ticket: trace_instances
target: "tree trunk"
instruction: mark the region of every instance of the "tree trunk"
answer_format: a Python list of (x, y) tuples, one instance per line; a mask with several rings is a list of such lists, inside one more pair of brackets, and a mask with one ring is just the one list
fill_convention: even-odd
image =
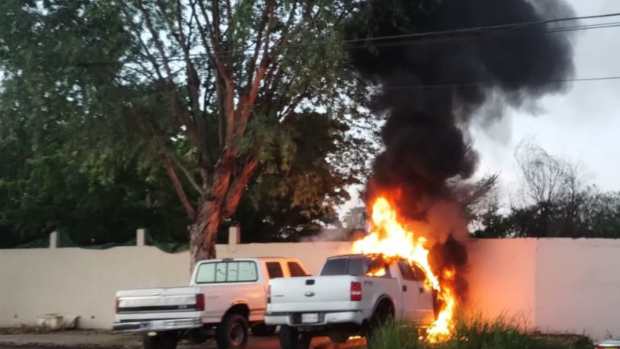
[(216, 250), (217, 234), (221, 220), (220, 217), (220, 212), (208, 202), (201, 205), (197, 210), (198, 214), (194, 223), (189, 226), (189, 232), (190, 268), (193, 268), (198, 261), (216, 258)]

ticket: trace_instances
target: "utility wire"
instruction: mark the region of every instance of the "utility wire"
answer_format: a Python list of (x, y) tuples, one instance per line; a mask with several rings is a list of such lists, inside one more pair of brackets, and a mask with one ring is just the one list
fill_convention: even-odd
[[(527, 30), (533, 27), (551, 23), (613, 17), (619, 17), (620, 12), (600, 15), (565, 18), (534, 22), (527, 22), (502, 25), (429, 32), (367, 38), (336, 41), (324, 41), (302, 44), (283, 45), (282, 48), (287, 49), (305, 48), (325, 45), (359, 43), (363, 44), (348, 46), (347, 49), (367, 49), (369, 42), (399, 39), (414, 39), (409, 41), (376, 42), (372, 47), (387, 47), (410, 46), (483, 40), (510, 38), (522, 35), (536, 35), (596, 29), (602, 29), (620, 27), (620, 22), (613, 22), (550, 28), (543, 29), (539, 31)], [(76, 65), (88, 66), (105, 65), (111, 65), (123, 63), (134, 63), (130, 60), (122, 62), (80, 62)], [(225, 54), (254, 53), (254, 48), (241, 50), (233, 50), (213, 51), (214, 54)], [(173, 55), (165, 58), (170, 62), (180, 62), (185, 61), (185, 56)], [(205, 53), (189, 54), (190, 58), (198, 58), (205, 57)], [(455, 36), (449, 37), (450, 34), (465, 34), (475, 34), (477, 35), (463, 36)], [(163, 57), (154, 57), (159, 61), (163, 61)]]
[[(418, 89), (431, 89), (454, 88), (481, 87), (485, 87), (485, 85), (481, 83), (462, 83), (458, 84), (457, 83), (453, 84), (446, 84), (424, 85), (419, 85), (389, 86), (381, 87), (381, 89), (386, 90), (405, 90), (409, 89), (413, 90)], [(565, 79), (551, 80), (540, 82), (543, 84), (554, 84), (559, 83), (580, 82), (605, 81), (616, 80), (620, 80), (620, 76), (610, 76), (606, 77), (577, 78), (569, 79)]]
[[(580, 20), (616, 17), (620, 16), (620, 13), (610, 13), (608, 14), (563, 18), (539, 21), (514, 23), (501, 25), (486, 26), (438, 31), (406, 34), (365, 38), (344, 40), (315, 42), (306, 44), (284, 45), (281, 47), (288, 48), (309, 47), (314, 46), (334, 44), (342, 44), (385, 40), (411, 38), (426, 38), (452, 34), (475, 33), (491, 30), (521, 30), (525, 28), (529, 28), (546, 24)], [(214, 51), (215, 54), (222, 54), (246, 52), (253, 52), (253, 49), (245, 50), (232, 50)], [(559, 28), (549, 28), (552, 29), (561, 29)]]

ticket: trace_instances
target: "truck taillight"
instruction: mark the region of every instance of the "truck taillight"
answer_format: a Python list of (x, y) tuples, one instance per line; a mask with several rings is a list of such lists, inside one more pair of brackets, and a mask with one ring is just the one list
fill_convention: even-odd
[(271, 286), (269, 285), (268, 284), (266, 293), (267, 297), (267, 303), (271, 303)]
[(361, 301), (362, 299), (362, 287), (361, 283), (357, 282), (351, 282), (351, 286), (350, 299), (352, 301)]
[(204, 294), (198, 294), (197, 293), (195, 303), (196, 301), (196, 310), (200, 311), (204, 311), (205, 309), (205, 301)]
[(118, 298), (116, 298), (115, 305), (115, 313), (118, 314), (119, 314), (120, 310), (120, 299)]

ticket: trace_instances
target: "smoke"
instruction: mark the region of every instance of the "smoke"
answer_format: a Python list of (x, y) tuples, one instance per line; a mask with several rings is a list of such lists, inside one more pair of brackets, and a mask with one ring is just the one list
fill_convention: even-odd
[[(429, 256), (429, 264), (433, 267), (434, 271), (439, 277), (441, 284), (449, 283), (451, 287), (459, 299), (460, 305), (466, 301), (468, 288), (467, 276), (468, 260), (466, 247), (463, 243), (459, 242), (449, 235), (444, 243), (436, 243), (431, 250)], [(456, 276), (449, 278), (442, 272), (446, 270), (456, 270)]]
[[(507, 30), (498, 29), (404, 38), (395, 38), (362, 43), (355, 41), (350, 50), (352, 65), (362, 79), (380, 86), (372, 98), (371, 111), (387, 118), (380, 134), (385, 149), (373, 162), (373, 173), (367, 189), (368, 199), (387, 192), (399, 192), (397, 203), (400, 215), (408, 218), (414, 231), (428, 237), (433, 247), (431, 255), (438, 270), (458, 269), (456, 284), (459, 294), (464, 297), (466, 282), (463, 276), (467, 262), (466, 249), (460, 241), (468, 237), (467, 222), (449, 184), (470, 178), (477, 168), (478, 154), (473, 148), (469, 127), (475, 118), (480, 125), (497, 125), (507, 107), (535, 110), (537, 100), (546, 95), (563, 92), (568, 85), (561, 82), (574, 76), (573, 53), (570, 38), (564, 33), (547, 33), (555, 24), (525, 25)], [(348, 27), (348, 39), (360, 39), (455, 30), (520, 23), (527, 23), (574, 16), (570, 7), (560, 0), (538, 1), (536, 5), (526, 0), (371, 0), (366, 8), (358, 12), (351, 20)]]
[[(468, 126), (475, 117), (487, 120), (483, 124), (500, 119), (506, 107), (532, 107), (532, 102), (545, 95), (564, 91), (566, 84), (557, 81), (570, 78), (574, 72), (571, 42), (565, 33), (545, 33), (551, 25), (531, 25), (509, 30), (486, 30), (473, 33), (457, 33), (437, 36), (373, 41), (373, 49), (364, 49), (358, 44), (351, 46), (352, 64), (362, 78), (377, 84), (379, 88), (372, 101), (372, 111), (388, 117), (380, 135), (386, 149), (374, 160), (372, 180), (368, 192), (370, 198), (374, 193), (396, 188), (402, 191), (401, 213), (413, 220), (427, 221), (439, 202), (445, 210), (459, 209), (446, 182), (453, 178), (468, 179), (475, 172), (479, 155), (473, 148)], [(389, 36), (542, 21), (553, 18), (573, 16), (572, 11), (563, 1), (544, 0), (544, 7), (525, 0), (375, 0), (368, 3), (368, 8), (358, 13), (350, 22), (348, 34), (351, 39)], [(453, 230), (463, 231), (463, 222), (457, 222)]]

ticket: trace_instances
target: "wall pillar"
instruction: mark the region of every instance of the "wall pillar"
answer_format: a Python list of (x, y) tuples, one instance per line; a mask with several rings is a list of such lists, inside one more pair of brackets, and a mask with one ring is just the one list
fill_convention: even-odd
[(240, 242), (240, 227), (238, 226), (231, 226), (230, 228), (229, 226), (228, 245), (229, 251), (234, 252), (236, 251), (237, 246)]
[(136, 246), (146, 246), (146, 234), (147, 230), (145, 229), (137, 229), (136, 234)]
[(59, 247), (59, 236), (58, 232), (54, 231), (50, 233), (49, 238), (49, 248), (51, 249), (55, 249)]

